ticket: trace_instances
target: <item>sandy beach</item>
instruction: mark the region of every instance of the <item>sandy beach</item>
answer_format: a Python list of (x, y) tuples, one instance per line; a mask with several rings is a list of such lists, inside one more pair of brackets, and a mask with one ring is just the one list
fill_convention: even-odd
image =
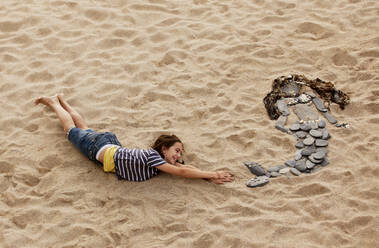
[[(177, 1), (159, 0), (85, 0), (79, 1), (5, 0), (0, 3), (0, 184), (0, 247), (191, 247), (293, 248), (298, 247), (379, 248), (379, 2), (372, 0), (291, 0), (287, 1), (263, 0), (216, 1), (210, 0)], [(291, 74), (302, 74), (311, 79), (320, 78), (331, 83), (350, 96), (350, 104), (343, 110), (333, 103), (329, 109), (339, 122), (349, 123), (349, 128), (339, 128), (327, 123), (330, 134), (328, 159), (330, 164), (316, 173), (274, 178), (265, 187), (249, 188), (244, 184), (254, 176), (242, 163), (246, 161), (255, 161), (266, 168), (283, 163), (294, 157), (296, 138), (274, 128), (276, 122), (268, 117), (263, 101), (275, 78)], [(177, 134), (185, 144), (185, 162), (205, 170), (229, 169), (235, 176), (234, 182), (223, 185), (216, 185), (201, 179), (189, 179), (163, 174), (145, 182), (120, 181), (113, 173), (104, 173), (101, 168), (84, 157), (67, 139), (54, 112), (44, 106), (34, 106), (33, 101), (38, 96), (50, 96), (62, 92), (68, 102), (84, 116), (89, 126), (95, 130), (114, 132), (125, 147), (147, 149), (160, 134)]]

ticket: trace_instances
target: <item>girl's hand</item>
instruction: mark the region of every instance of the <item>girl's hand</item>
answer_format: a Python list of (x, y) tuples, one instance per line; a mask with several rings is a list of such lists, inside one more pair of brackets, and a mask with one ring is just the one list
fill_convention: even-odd
[(232, 182), (234, 179), (232, 174), (226, 171), (216, 171), (217, 178), (213, 178), (210, 180), (214, 183), (218, 184), (222, 184), (226, 182)]

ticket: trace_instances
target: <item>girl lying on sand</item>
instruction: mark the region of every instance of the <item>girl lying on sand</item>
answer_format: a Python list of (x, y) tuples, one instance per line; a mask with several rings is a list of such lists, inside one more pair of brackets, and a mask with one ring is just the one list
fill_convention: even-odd
[(68, 136), (69, 141), (75, 145), (80, 151), (92, 161), (96, 161), (102, 164), (105, 172), (114, 172), (119, 179), (125, 179), (131, 181), (145, 181), (157, 175), (159, 171), (188, 178), (197, 178), (208, 179), (217, 184), (221, 184), (232, 181), (233, 177), (229, 172), (223, 171), (203, 171), (189, 165), (183, 165), (177, 162), (183, 152), (183, 144), (177, 136), (173, 135), (162, 135), (158, 138), (150, 149), (135, 149), (123, 148), (114, 134), (110, 132), (96, 132), (88, 127), (82, 117), (63, 99), (63, 95), (60, 94), (52, 97), (40, 97), (34, 101), (36, 105), (41, 103), (52, 108), (55, 112)]

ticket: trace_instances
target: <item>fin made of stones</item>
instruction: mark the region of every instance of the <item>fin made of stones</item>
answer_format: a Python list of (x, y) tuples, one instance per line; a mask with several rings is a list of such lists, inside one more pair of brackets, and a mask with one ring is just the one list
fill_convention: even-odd
[(290, 114), (290, 111), (287, 104), (285, 99), (281, 98), (283, 99), (279, 99), (276, 103), (279, 111), (282, 115), (287, 116)]
[(307, 105), (301, 104), (299, 104), (294, 106), (294, 111), (300, 120), (306, 121), (311, 120), (317, 120), (319, 119), (319, 115), (318, 114), (314, 109)]
[(325, 112), (323, 112), (323, 116), (327, 119), (329, 123), (334, 124), (338, 123), (337, 122), (337, 119), (327, 111)]
[(317, 109), (318, 110), (321, 112), (327, 112), (327, 108), (325, 106), (323, 102), (320, 98), (316, 97), (315, 96), (312, 100), (312, 101)]
[(243, 164), (249, 169), (251, 173), (259, 177), (260, 176), (262, 176), (266, 175), (266, 172), (264, 168), (259, 164), (255, 162), (244, 162)]
[(283, 115), (281, 115), (278, 119), (275, 125), (275, 128), (283, 132), (288, 133), (288, 129), (285, 128), (285, 125), (287, 121), (287, 116)]
[(259, 176), (255, 178), (249, 180), (246, 184), (247, 187), (252, 187), (252, 188), (256, 187), (260, 187), (266, 185), (268, 182), (269, 184), (269, 177), (265, 176)]

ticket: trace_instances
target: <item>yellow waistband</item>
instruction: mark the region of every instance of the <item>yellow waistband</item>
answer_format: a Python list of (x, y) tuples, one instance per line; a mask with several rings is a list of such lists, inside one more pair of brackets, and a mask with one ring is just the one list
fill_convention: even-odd
[(103, 168), (105, 172), (115, 172), (114, 154), (119, 147), (117, 146), (112, 146), (114, 147), (107, 148), (104, 155), (103, 162)]

